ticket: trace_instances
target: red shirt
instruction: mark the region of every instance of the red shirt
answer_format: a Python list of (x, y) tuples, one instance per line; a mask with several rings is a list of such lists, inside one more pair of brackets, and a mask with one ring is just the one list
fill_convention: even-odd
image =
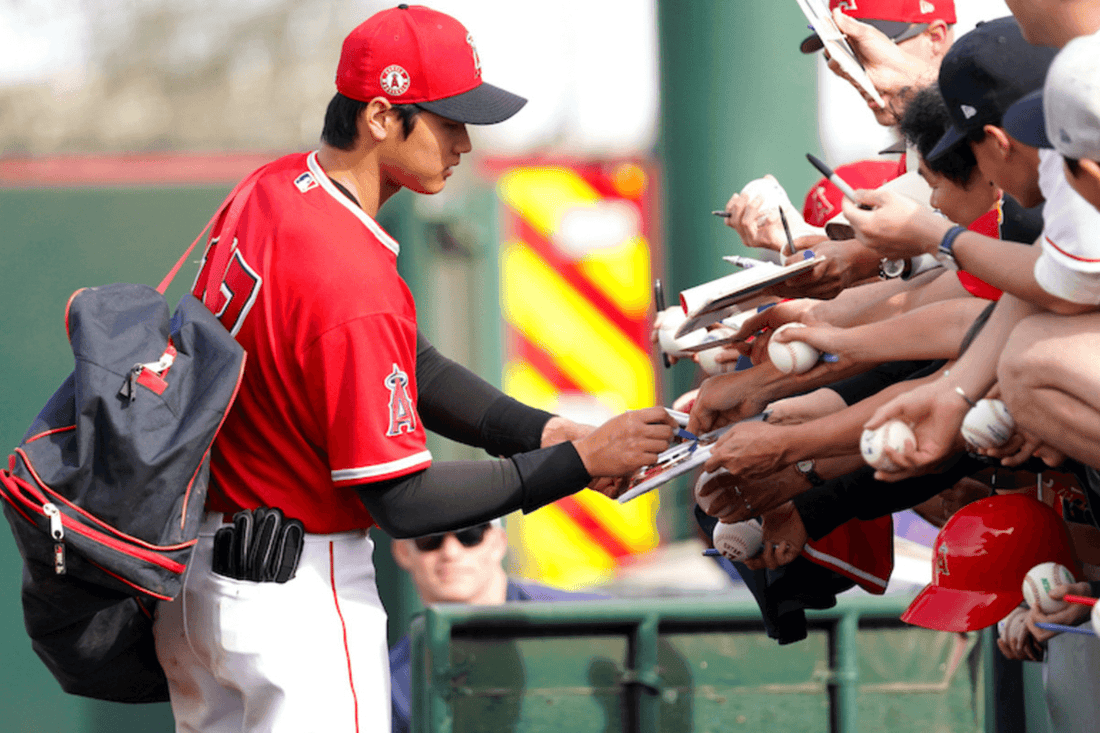
[[(970, 224), (968, 230), (996, 239), (1001, 239), (1001, 224), (1003, 220), (1003, 212), (1002, 208), (1004, 199), (1002, 194), (994, 207)], [(960, 282), (966, 290), (976, 297), (996, 301), (1001, 297), (1002, 291), (977, 277), (963, 270), (957, 270), (957, 276)]]
[(227, 269), (215, 313), (248, 353), (241, 390), (213, 445), (208, 510), (231, 514), (240, 509), (270, 505), (303, 522), (308, 533), (331, 533), (369, 527), (374, 523), (353, 488), (357, 484), (402, 476), (426, 468), (432, 460), (416, 409), (416, 312), (411, 293), (395, 268), (399, 245), (375, 221), (337, 190), (318, 163), (316, 153), (289, 155), (266, 166), (236, 225), (237, 247)]

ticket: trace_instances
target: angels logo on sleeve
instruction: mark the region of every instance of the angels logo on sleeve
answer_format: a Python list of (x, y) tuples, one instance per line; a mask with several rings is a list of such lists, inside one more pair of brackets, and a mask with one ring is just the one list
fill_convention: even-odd
[(390, 391), (389, 408), (389, 421), (386, 437), (396, 437), (403, 432), (413, 433), (416, 427), (416, 411), (408, 392), (408, 376), (394, 363), (392, 372), (385, 380), (385, 386)]

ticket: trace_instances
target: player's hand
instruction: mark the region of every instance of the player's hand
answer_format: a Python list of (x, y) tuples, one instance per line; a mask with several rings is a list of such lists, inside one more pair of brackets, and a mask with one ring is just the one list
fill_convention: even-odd
[(664, 407), (658, 406), (627, 412), (609, 420), (581, 439), (573, 442), (588, 473), (593, 477), (620, 477), (632, 473), (638, 469), (656, 462), (660, 453), (668, 448), (677, 424)]
[(788, 501), (763, 515), (763, 539), (761, 552), (756, 556), (745, 561), (745, 565), (754, 571), (765, 568), (773, 570), (790, 563), (797, 558), (808, 540), (808, 534), (794, 504)]
[[(811, 298), (825, 300), (834, 298), (847, 288), (868, 278), (877, 277), (880, 257), (855, 239), (837, 241), (825, 240), (812, 245), (813, 254), (825, 258), (809, 271), (795, 276), (770, 288), (768, 292), (780, 297), (797, 298)], [(800, 253), (785, 260), (785, 265), (797, 262), (804, 254)]]
[(1020, 605), (1010, 613), (1007, 619), (1005, 635), (997, 639), (997, 645), (1006, 658), (1015, 660), (1028, 661), (1041, 661), (1043, 656), (1043, 650), (1032, 635), (1026, 623), (1028, 609)]
[(912, 427), (917, 443), (915, 450), (909, 453), (901, 454), (887, 447), (884, 452), (900, 470), (895, 472), (876, 471), (875, 478), (882, 481), (898, 481), (931, 469), (962, 446), (960, 429), (969, 406), (954, 391), (941, 380), (923, 385), (900, 395), (878, 409), (865, 425), (865, 429), (875, 429), (891, 419), (901, 420)]
[[(1066, 608), (1052, 614), (1045, 614), (1036, 607), (1029, 609), (1026, 621), (1026, 625), (1031, 634), (1040, 644), (1061, 633), (1040, 628), (1035, 624), (1041, 622), (1073, 626), (1081, 623), (1090, 616), (1090, 607), (1080, 604), (1070, 603)], [(1086, 582), (1080, 582), (1067, 585), (1056, 585), (1049, 592), (1051, 599), (1062, 600), (1066, 594), (1074, 594), (1084, 596), (1091, 595), (1090, 585)]]
[(821, 388), (807, 394), (781, 399), (768, 404), (763, 411), (767, 423), (775, 425), (790, 425), (804, 423), (845, 409), (847, 405), (838, 393), (828, 388)]
[(872, 110), (880, 124), (893, 125), (897, 123), (903, 110), (907, 93), (936, 82), (938, 69), (922, 58), (907, 53), (880, 31), (872, 26), (861, 22), (836, 9), (833, 13), (834, 20), (863, 66), (872, 84), (883, 100), (885, 107), (881, 107), (844, 73), (835, 60), (829, 59), (829, 69), (848, 81), (856, 88)]
[[(881, 257), (893, 259), (907, 258), (918, 255), (935, 253), (944, 235), (954, 225), (944, 217), (938, 215), (932, 210), (907, 197), (892, 191), (873, 190), (857, 190), (858, 205), (845, 197), (842, 202), (842, 209), (854, 230), (858, 241)], [(871, 206), (871, 210), (861, 209), (859, 204)]]
[(791, 464), (786, 455), (791, 447), (785, 437), (790, 430), (763, 422), (744, 422), (733, 426), (717, 440), (704, 467), (706, 471), (713, 472), (724, 467), (736, 482), (768, 476)]
[(595, 430), (594, 426), (578, 423), (560, 416), (554, 416), (545, 425), (542, 433), (540, 447), (544, 448), (564, 442), (578, 440), (586, 436)]
[(729, 523), (744, 521), (767, 513), (807, 490), (807, 481), (793, 468), (789, 468), (755, 480), (735, 480), (729, 475), (720, 475), (708, 482), (700, 493), (700, 498), (709, 498), (705, 503), (707, 513)]

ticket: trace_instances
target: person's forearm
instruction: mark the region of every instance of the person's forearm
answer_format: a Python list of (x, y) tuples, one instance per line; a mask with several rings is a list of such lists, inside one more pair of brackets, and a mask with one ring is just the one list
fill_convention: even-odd
[(952, 359), (957, 357), (960, 344), (967, 331), (988, 301), (967, 297), (934, 303), (901, 314), (890, 319), (848, 329), (838, 334), (841, 344), (837, 349), (856, 361), (868, 363), (908, 360)]
[(726, 405), (734, 407), (715, 408), (725, 411), (751, 402), (752, 408), (740, 410), (742, 419), (759, 413), (769, 403), (779, 399), (821, 387), (864, 370), (867, 366), (848, 362), (842, 364), (822, 362), (808, 372), (801, 374), (783, 374), (768, 360), (746, 370), (711, 377), (706, 381), (714, 380), (714, 384), (721, 391), (710, 402), (715, 405)]
[(507, 459), (439, 463), (414, 474), (387, 481), (358, 485), (355, 489), (378, 526), (393, 537), (404, 538), (457, 529), (478, 524), (517, 510), (529, 512), (582, 489), (591, 479), (572, 443), (564, 443), (553, 447), (521, 453)]
[(1035, 280), (1033, 272), (1036, 261), (1042, 252), (1039, 245), (1027, 245), (993, 239), (973, 232), (963, 232), (955, 241), (953, 252), (959, 267), (989, 284), (1021, 299), (1049, 309), (1061, 300), (1043, 290)]
[(887, 403), (897, 395), (938, 378), (939, 373), (932, 376), (896, 383), (865, 399), (840, 411), (816, 420), (784, 427), (786, 440), (786, 446), (783, 452), (784, 464), (788, 465), (804, 460), (847, 455), (858, 452), (859, 440), (866, 422), (880, 406)]
[(1023, 319), (1039, 311), (1039, 306), (1020, 299), (1006, 292), (998, 302), (988, 321), (946, 377), (946, 388), (959, 389), (973, 402), (984, 396), (996, 381), (997, 366), (1004, 347), (1013, 330)]
[(809, 311), (809, 316), (816, 320), (838, 326), (847, 327), (871, 322), (895, 315), (902, 310), (908, 293), (919, 289), (934, 278), (935, 273), (926, 273), (907, 281), (900, 278), (868, 283), (847, 289), (833, 299), (816, 303)]
[(506, 456), (540, 447), (543, 430), (552, 415), (514, 400), (464, 367), (440, 354), (423, 335), (418, 332), (417, 365), (416, 373), (418, 390), (417, 409), (427, 429), (455, 441), (486, 449), (491, 455)]

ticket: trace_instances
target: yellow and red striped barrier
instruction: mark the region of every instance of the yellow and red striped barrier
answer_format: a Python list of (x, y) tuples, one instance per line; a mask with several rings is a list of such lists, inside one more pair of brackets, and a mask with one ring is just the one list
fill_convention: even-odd
[[(501, 166), (496, 190), (503, 210), (500, 262), (502, 311), (506, 327), (503, 385), (506, 392), (523, 401), (583, 422), (597, 423), (620, 412), (656, 404), (656, 383), (649, 341), (651, 293), (651, 245), (647, 232), (651, 222), (649, 174), (634, 162), (544, 164), (523, 162)], [(508, 524), (513, 547), (512, 572), (560, 587), (575, 588), (593, 585), (612, 578), (617, 567), (658, 545), (656, 491), (622, 506), (592, 492), (582, 492)]]

